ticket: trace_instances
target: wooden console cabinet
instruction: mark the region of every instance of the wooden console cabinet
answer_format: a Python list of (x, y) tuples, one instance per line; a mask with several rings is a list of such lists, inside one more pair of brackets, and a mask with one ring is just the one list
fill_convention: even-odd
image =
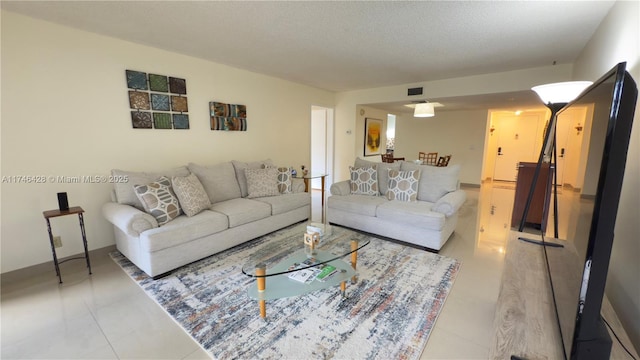
[[(525, 222), (528, 226), (529, 224), (538, 227), (545, 232), (547, 221), (550, 201), (550, 197), (552, 190), (552, 180), (554, 167), (547, 163), (542, 163), (534, 194)], [(516, 185), (514, 204), (511, 221), (511, 227), (519, 227), (533, 180), (534, 175), (537, 163), (525, 162), (520, 162), (518, 168), (518, 173)]]

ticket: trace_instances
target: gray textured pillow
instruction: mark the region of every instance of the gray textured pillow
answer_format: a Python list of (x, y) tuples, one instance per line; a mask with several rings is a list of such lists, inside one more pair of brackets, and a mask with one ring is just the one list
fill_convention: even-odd
[(179, 202), (172, 189), (171, 182), (167, 177), (163, 176), (157, 180), (148, 184), (134, 185), (134, 190), (144, 207), (145, 211), (152, 215), (157, 221), (159, 225), (163, 225), (179, 216), (181, 212)]
[(378, 187), (381, 195), (386, 195), (388, 188), (388, 169), (396, 170), (400, 170), (400, 163), (397, 162), (393, 163), (387, 163), (373, 162), (362, 159), (357, 157), (354, 163), (354, 167), (359, 168), (364, 168), (374, 166), (376, 166), (377, 171), (377, 175)]
[(248, 193), (247, 182), (245, 174), (245, 169), (260, 169), (265, 166), (273, 166), (273, 161), (270, 159), (264, 159), (266, 160), (251, 162), (244, 162), (233, 160), (232, 159), (232, 163), (241, 192), (241, 197), (247, 197)]
[(245, 169), (245, 173), (247, 181), (248, 193), (248, 198), (253, 198), (271, 196), (279, 195), (278, 184), (277, 180), (278, 170), (275, 168), (267, 168), (265, 169)]
[(125, 204), (133, 206), (145, 212), (144, 206), (138, 198), (133, 186), (139, 184), (146, 184), (154, 181), (162, 176), (166, 176), (169, 178), (176, 176), (186, 176), (189, 174), (189, 170), (184, 166), (161, 172), (138, 172), (115, 169), (111, 170), (111, 174), (115, 177), (122, 178), (127, 178), (128, 182), (118, 183), (114, 183), (114, 188), (116, 196), (116, 201), (121, 204)]
[(196, 175), (202, 184), (208, 196), (211, 203), (215, 203), (241, 197), (241, 191), (237, 181), (235, 171), (231, 162), (225, 162), (211, 166), (203, 166), (192, 163), (188, 165), (189, 170)]
[(350, 167), (350, 182), (351, 194), (368, 195), (379, 195), (378, 186), (376, 166), (373, 167), (359, 168)]
[(389, 187), (387, 193), (387, 198), (390, 200), (395, 200), (407, 202), (411, 202), (416, 201), (418, 192), (418, 187), (420, 176), (420, 170), (404, 171), (390, 170), (388, 171), (389, 181)]
[(172, 180), (173, 189), (178, 199), (183, 212), (189, 217), (193, 216), (209, 208), (211, 204), (208, 196), (197, 176), (193, 174), (190, 174), (185, 177), (173, 177)]

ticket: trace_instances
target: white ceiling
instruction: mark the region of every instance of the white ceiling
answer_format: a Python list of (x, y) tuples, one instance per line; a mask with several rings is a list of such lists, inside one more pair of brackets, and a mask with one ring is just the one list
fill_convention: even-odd
[(343, 91), (403, 84), (536, 67), (573, 62), (613, 5), (613, 1), (333, 1), (324, 2), (314, 1), (283, 2), (267, 1), (4, 1), (0, 2), (3, 9), (81, 29), (204, 59), (332, 91)]

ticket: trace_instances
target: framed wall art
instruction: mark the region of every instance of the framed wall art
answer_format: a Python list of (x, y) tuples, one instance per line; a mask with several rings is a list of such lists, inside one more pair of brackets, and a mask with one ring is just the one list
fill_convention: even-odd
[(247, 131), (247, 113), (246, 106), (244, 105), (229, 104), (217, 102), (210, 102), (209, 105), (211, 124), (211, 130), (230, 131)]
[(187, 99), (186, 80), (162, 75), (130, 70), (126, 70), (126, 76), (130, 108), (136, 111), (131, 111), (132, 128), (137, 129), (189, 129), (188, 103)]
[(369, 118), (365, 118), (364, 145), (364, 156), (368, 156), (377, 155), (381, 154), (381, 136), (383, 121), (378, 119)]

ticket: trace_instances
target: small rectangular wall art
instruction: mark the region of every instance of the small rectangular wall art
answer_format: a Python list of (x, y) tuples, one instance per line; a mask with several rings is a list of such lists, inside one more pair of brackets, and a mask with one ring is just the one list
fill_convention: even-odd
[(245, 105), (229, 104), (217, 102), (210, 102), (209, 105), (210, 112), (211, 130), (218, 131), (247, 131), (247, 111)]

